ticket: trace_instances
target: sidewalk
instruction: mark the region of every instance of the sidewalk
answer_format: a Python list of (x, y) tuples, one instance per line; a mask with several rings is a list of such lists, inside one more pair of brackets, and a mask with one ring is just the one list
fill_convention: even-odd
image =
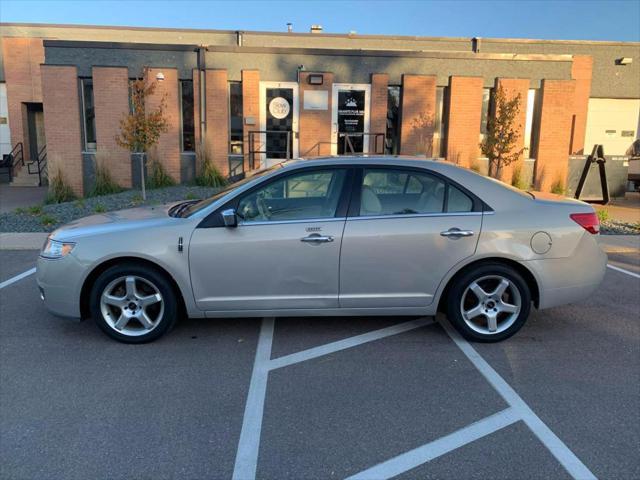
[(47, 193), (47, 187), (19, 187), (11, 186), (8, 184), (4, 183), (0, 185), (0, 213), (7, 213), (12, 212), (19, 207), (27, 207), (35, 205), (39, 205), (43, 203)]
[(627, 192), (625, 198), (614, 199), (607, 205), (592, 204), (594, 208), (599, 211), (603, 210), (607, 211), (611, 220), (633, 224), (640, 222), (640, 192)]

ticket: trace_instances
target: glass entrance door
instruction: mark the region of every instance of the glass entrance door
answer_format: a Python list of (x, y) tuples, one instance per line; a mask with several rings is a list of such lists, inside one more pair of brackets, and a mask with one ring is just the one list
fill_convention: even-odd
[(334, 84), (333, 97), (333, 130), (332, 153), (339, 155), (359, 154), (368, 152), (369, 142), (368, 136), (369, 130), (369, 101), (370, 85), (366, 84), (360, 85)]
[(298, 91), (296, 83), (284, 82), (261, 82), (260, 100), (261, 104), (261, 159), (263, 166), (268, 166), (290, 158), (298, 157), (297, 144), (298, 102)]

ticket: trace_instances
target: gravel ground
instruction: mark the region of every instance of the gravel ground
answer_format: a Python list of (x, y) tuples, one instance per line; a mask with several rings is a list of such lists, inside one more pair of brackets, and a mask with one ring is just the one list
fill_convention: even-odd
[(202, 187), (181, 185), (172, 187), (151, 190), (147, 190), (147, 200), (143, 202), (140, 190), (129, 190), (118, 194), (87, 198), (71, 202), (39, 206), (37, 205), (17, 210), (13, 212), (0, 214), (0, 232), (48, 232), (73, 220), (94, 214), (146, 205), (157, 205), (182, 200), (205, 198), (217, 192), (219, 188)]
[(640, 234), (640, 223), (633, 224), (614, 220), (607, 220), (602, 222), (601, 221), (601, 226), (600, 233), (604, 235), (636, 235)]

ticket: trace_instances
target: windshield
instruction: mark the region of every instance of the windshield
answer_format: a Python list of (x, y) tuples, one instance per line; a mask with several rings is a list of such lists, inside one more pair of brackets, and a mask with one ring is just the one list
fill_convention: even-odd
[(185, 208), (180, 214), (181, 217), (187, 217), (207, 207), (232, 191), (247, 183), (263, 176), (277, 169), (285, 166), (289, 162), (282, 162), (262, 170), (260, 170), (253, 174), (239, 181), (227, 186), (212, 196), (194, 203)]

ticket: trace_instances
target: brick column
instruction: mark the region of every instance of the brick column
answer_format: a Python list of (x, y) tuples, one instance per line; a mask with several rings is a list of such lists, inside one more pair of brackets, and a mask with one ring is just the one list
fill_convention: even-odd
[(540, 124), (535, 171), (535, 186), (538, 191), (550, 191), (555, 184), (559, 183), (562, 187), (566, 186), (573, 108), (573, 99), (575, 91), (575, 80), (550, 80), (544, 79), (542, 83), (541, 93), (542, 97)]
[[(243, 131), (244, 141), (243, 150), (245, 162), (245, 171), (249, 170), (249, 151), (248, 134), (250, 130), (260, 130), (260, 116), (259, 93), (260, 72), (257, 70), (242, 70), (241, 75), (242, 83), (243, 105)], [(247, 124), (248, 117), (252, 117), (255, 123), (252, 126)], [(255, 168), (259, 167), (258, 163), (259, 159), (256, 159), (256, 163)]]
[(229, 173), (228, 151), (229, 127), (229, 116), (227, 70), (206, 70), (206, 119), (207, 123), (206, 138), (210, 151), (213, 155), (213, 162), (221, 174), (226, 177)]
[[(384, 133), (386, 139), (387, 123), (388, 95), (388, 74), (372, 74), (371, 79), (371, 102), (370, 125), (370, 132), (375, 134), (380, 133)], [(384, 145), (376, 144), (376, 137), (372, 136), (370, 140), (369, 151), (374, 153), (376, 146), (384, 152)]]
[[(588, 106), (591, 88), (593, 60), (591, 56), (587, 56), (575, 55), (573, 59), (571, 75), (575, 82), (574, 106), (573, 115), (575, 115), (573, 122), (573, 130), (571, 148), (571, 153), (576, 154), (583, 154), (585, 137)], [(586, 146), (589, 151), (591, 146)]]
[(447, 161), (466, 167), (473, 165), (480, 156), (479, 140), (482, 109), (483, 87), (483, 77), (460, 77), (452, 76), (450, 80), (450, 92), (449, 115), (447, 126)]
[[(180, 107), (177, 68), (148, 68), (145, 73), (149, 81), (156, 81), (157, 85), (154, 95), (147, 99), (147, 104), (150, 110), (156, 109), (164, 96), (165, 102), (165, 108), (164, 115), (167, 121), (167, 131), (161, 135), (157, 144), (152, 150), (150, 157), (156, 156), (168, 174), (177, 182), (181, 182), (180, 141)], [(164, 81), (157, 81), (155, 75), (161, 71), (164, 76)]]
[(95, 112), (95, 118), (97, 149), (97, 161), (104, 161), (115, 181), (123, 187), (131, 188), (131, 156), (129, 151), (119, 146), (115, 140), (120, 132), (120, 120), (129, 113), (129, 90), (128, 69), (124, 67), (93, 67), (92, 71)]
[(433, 139), (435, 116), (436, 86), (436, 76), (410, 75), (404, 74), (402, 78), (402, 104), (400, 153), (408, 155), (425, 155), (429, 157), (433, 156)]
[[(521, 99), (520, 108), (514, 125), (519, 134), (519, 137), (513, 150), (522, 150), (525, 145), (525, 135), (526, 117), (528, 97), (528, 91), (530, 84), (530, 79), (500, 78), (496, 82), (496, 87), (502, 87), (508, 100), (514, 98), (519, 94)], [(510, 183), (512, 179), (512, 174), (515, 166), (519, 166), (521, 170), (524, 157), (524, 151), (517, 161), (510, 165), (503, 167), (502, 172), (501, 180)]]
[(12, 148), (19, 142), (23, 142), (25, 161), (30, 158), (29, 146), (28, 127), (26, 119), (26, 108), (22, 102), (42, 103), (41, 73), (40, 65), (44, 63), (44, 53), (43, 40), (39, 38), (21, 38), (3, 37), (2, 42), (2, 48), (6, 86), (7, 90), (8, 114)]
[[(309, 157), (327, 155), (331, 155), (332, 127), (332, 89), (334, 76), (333, 73), (323, 73), (323, 85), (310, 85), (308, 82), (308, 76), (314, 72), (300, 72), (299, 81), (299, 100), (300, 104), (299, 115), (299, 152), (300, 156)], [(313, 91), (325, 91), (327, 95), (327, 110), (306, 110), (304, 107), (304, 100), (306, 93)]]
[(64, 180), (74, 191), (78, 195), (83, 195), (82, 148), (78, 84), (77, 70), (75, 66), (64, 66), (42, 65), (41, 70), (45, 130), (47, 138), (47, 155), (49, 178), (51, 179), (60, 172), (63, 176)]

